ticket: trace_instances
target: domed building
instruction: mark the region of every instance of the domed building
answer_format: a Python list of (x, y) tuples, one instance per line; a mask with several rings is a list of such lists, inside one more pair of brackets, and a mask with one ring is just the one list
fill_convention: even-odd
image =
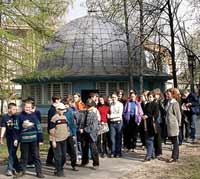
[[(45, 105), (50, 103), (52, 95), (60, 95), (63, 97), (74, 92), (80, 92), (84, 98), (88, 93), (95, 91), (107, 96), (118, 89), (123, 89), (127, 94), (129, 90), (128, 80), (129, 81), (128, 73), (129, 69), (125, 34), (122, 29), (118, 24), (96, 16), (87, 16), (76, 19), (65, 25), (56, 32), (54, 39), (45, 46), (46, 55), (40, 61), (38, 67), (38, 72), (47, 72), (40, 76), (36, 76), (31, 78), (17, 79), (14, 81), (21, 83), (23, 87), (23, 98), (27, 96), (31, 96), (35, 98), (37, 104)], [(165, 81), (169, 79), (169, 74), (159, 73), (148, 68), (144, 58), (144, 88), (147, 89), (159, 88), (163, 89)], [(130, 40), (132, 53), (134, 86), (137, 91), (139, 88), (139, 41), (132, 33)]]

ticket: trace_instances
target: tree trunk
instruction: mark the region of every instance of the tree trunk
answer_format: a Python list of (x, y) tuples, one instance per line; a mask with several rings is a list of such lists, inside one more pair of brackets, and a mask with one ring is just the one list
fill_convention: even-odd
[(168, 6), (168, 10), (169, 22), (170, 27), (171, 43), (171, 52), (172, 64), (172, 68), (173, 84), (176, 89), (178, 86), (177, 82), (176, 69), (175, 54), (175, 37), (174, 26), (174, 22), (171, 6), (171, 1), (169, 0), (167, 2)]
[(140, 12), (140, 77), (139, 81), (140, 85), (140, 94), (142, 94), (144, 86), (143, 81), (143, 74), (144, 62), (143, 64), (144, 60), (143, 62), (144, 58), (144, 45), (143, 47), (144, 39), (144, 31), (143, 16), (143, 0), (139, 0)]
[(128, 19), (127, 6), (127, 2), (128, 1), (124, 0), (124, 11), (125, 25), (126, 41), (128, 59), (129, 71), (129, 85), (130, 89), (133, 89), (134, 88), (133, 81), (133, 63), (131, 55), (130, 41), (129, 32), (129, 28), (128, 30), (129, 24)]

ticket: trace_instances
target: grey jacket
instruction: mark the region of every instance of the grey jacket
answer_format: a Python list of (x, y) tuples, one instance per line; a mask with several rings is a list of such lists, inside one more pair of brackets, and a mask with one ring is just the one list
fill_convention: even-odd
[(167, 132), (169, 137), (176, 136), (180, 135), (179, 134), (179, 127), (181, 124), (181, 113), (179, 103), (174, 99), (173, 99), (169, 101), (166, 107), (166, 118)]
[(84, 114), (83, 112), (84, 116), (83, 114), (83, 119), (80, 126), (80, 129), (84, 129), (84, 132), (88, 134), (94, 143), (95, 141), (96, 143), (97, 139), (99, 126), (98, 123), (99, 125), (97, 114), (92, 110), (87, 110), (87, 112), (86, 110)]

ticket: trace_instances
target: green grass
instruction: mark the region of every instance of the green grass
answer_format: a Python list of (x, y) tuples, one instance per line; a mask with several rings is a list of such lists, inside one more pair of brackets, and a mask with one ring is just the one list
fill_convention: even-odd
[[(42, 154), (46, 154), (49, 147), (49, 136), (47, 132), (46, 131), (45, 129), (43, 132), (44, 142), (44, 144), (40, 146), (40, 153)], [(6, 140), (4, 136), (4, 144), (2, 145), (0, 145), (0, 158), (4, 160), (6, 160), (8, 156), (7, 147)], [(17, 155), (20, 156), (20, 147), (19, 145)]]

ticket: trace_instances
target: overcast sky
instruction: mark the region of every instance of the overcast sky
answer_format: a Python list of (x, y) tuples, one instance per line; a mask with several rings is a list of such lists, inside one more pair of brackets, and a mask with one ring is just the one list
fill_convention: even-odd
[[(69, 7), (68, 11), (65, 17), (64, 18), (64, 22), (66, 23), (74, 19), (87, 15), (87, 13), (86, 0), (74, 0), (73, 3), (73, 5)], [(193, 26), (194, 21), (190, 21), (188, 20), (186, 19), (190, 19), (194, 18), (195, 14), (196, 13), (191, 13), (191, 9), (189, 8), (189, 4), (188, 0), (183, 0), (183, 1), (179, 10), (179, 17), (180, 15), (183, 19), (184, 17), (186, 27), (188, 31), (194, 31), (195, 27), (194, 24)], [(190, 14), (189, 12), (190, 10)]]

